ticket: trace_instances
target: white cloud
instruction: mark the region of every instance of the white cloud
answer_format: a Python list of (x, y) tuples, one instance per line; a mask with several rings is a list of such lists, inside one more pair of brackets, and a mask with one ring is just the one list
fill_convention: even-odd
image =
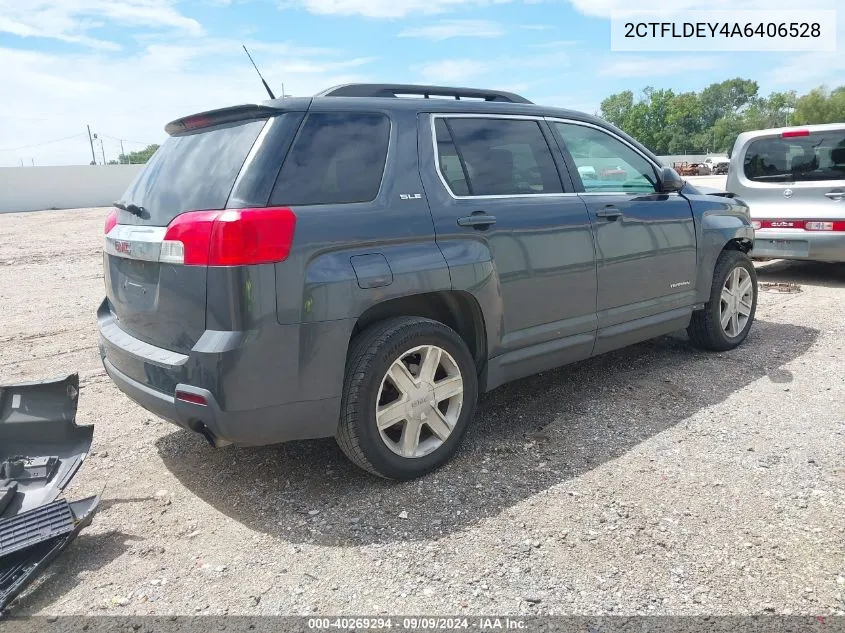
[(824, 83), (830, 89), (845, 85), (845, 58), (840, 51), (836, 53), (793, 53), (766, 74), (761, 83), (766, 85), (770, 84), (775, 88), (779, 90), (795, 88), (800, 85), (806, 88), (812, 88)]
[(440, 14), (458, 8), (508, 3), (512, 0), (283, 0), (283, 6), (301, 6), (312, 13), (322, 15), (357, 15), (374, 18), (397, 18), (412, 15), (429, 15)]
[(443, 20), (429, 25), (409, 28), (402, 31), (397, 35), (401, 37), (416, 37), (437, 40), (443, 40), (458, 37), (494, 38), (502, 36), (505, 32), (504, 28), (499, 24), (485, 20), (456, 19), (454, 20)]
[[(91, 160), (85, 124), (95, 133), (147, 143), (164, 141), (164, 124), (186, 114), (240, 103), (259, 102), (267, 98), (263, 88), (240, 48), (240, 42), (199, 39), (182, 45), (149, 47), (137, 55), (119, 56), (92, 51), (70, 54), (51, 54), (0, 47), (0, 82), (6, 95), (15, 95), (0, 101), (0, 150), (31, 145), (80, 133), (78, 138), (16, 151), (0, 151), (0, 165), (19, 165), (21, 158), (27, 165), (33, 157), (36, 165), (59, 164), (85, 164)], [(284, 80), (286, 94), (306, 97), (332, 85), (371, 80), (365, 70), (371, 58), (351, 58), (336, 50), (310, 49), (293, 44), (248, 43), (270, 86), (279, 94)], [(105, 139), (106, 159), (115, 159), (120, 150), (119, 141)], [(140, 149), (139, 145), (125, 144), (126, 151)]]
[(627, 56), (620, 59), (615, 58), (604, 61), (598, 68), (598, 74), (603, 76), (620, 77), (648, 77), (667, 76), (712, 69), (722, 64), (719, 60), (696, 55), (684, 56), (662, 56)]
[[(794, 10), (796, 6), (794, 0), (744, 0), (739, 7), (736, 0), (709, 0), (705, 4), (698, 0), (673, 0), (670, 4), (663, 0), (638, 0), (635, 8), (631, 8), (631, 0), (569, 0), (570, 4), (581, 13), (590, 16), (608, 18), (614, 10), (630, 15), (647, 15), (651, 13), (671, 11), (675, 13), (680, 13), (691, 10), (730, 10), (734, 9), (767, 11), (776, 10)], [(799, 8), (807, 9), (836, 8), (836, 0), (803, 0)]]
[(533, 55), (522, 57), (498, 57), (481, 60), (468, 58), (441, 60), (424, 64), (414, 69), (419, 73), (423, 80), (436, 84), (456, 83), (460, 82), (467, 83), (483, 81), (488, 85), (492, 79), (498, 86), (503, 76), (507, 82), (513, 82), (513, 74), (528, 69), (543, 69), (549, 72), (557, 72), (571, 65), (570, 56), (563, 52), (553, 52), (548, 54)]
[(422, 65), (418, 70), (421, 77), (427, 82), (438, 84), (459, 83), (467, 81), (489, 72), (492, 66), (490, 62), (468, 59), (454, 59), (432, 62)]
[(119, 44), (89, 35), (88, 33), (102, 26), (104, 19), (117, 24), (137, 27), (147, 27), (176, 29), (189, 35), (200, 36), (204, 31), (197, 21), (183, 15), (173, 7), (171, 0), (0, 0), (0, 31), (27, 38), (34, 37), (54, 39), (98, 49), (118, 50)]

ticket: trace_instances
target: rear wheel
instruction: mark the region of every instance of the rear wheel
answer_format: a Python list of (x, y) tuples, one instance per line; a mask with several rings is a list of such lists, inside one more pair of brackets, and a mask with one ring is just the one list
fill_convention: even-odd
[(360, 467), (382, 477), (402, 480), (416, 478), (441, 466), (454, 454), (474, 412), (478, 389), (475, 365), (467, 346), (458, 334), (443, 324), (429, 319), (401, 317), (371, 326), (354, 339), (348, 357), (337, 441), (344, 453)]
[(752, 325), (756, 309), (758, 289), (756, 271), (749, 257), (743, 252), (732, 250), (725, 250), (719, 256), (714, 271), (710, 299), (703, 309), (694, 313), (687, 329), (689, 337), (694, 344), (703, 348), (718, 351), (723, 351), (735, 348), (745, 340)]

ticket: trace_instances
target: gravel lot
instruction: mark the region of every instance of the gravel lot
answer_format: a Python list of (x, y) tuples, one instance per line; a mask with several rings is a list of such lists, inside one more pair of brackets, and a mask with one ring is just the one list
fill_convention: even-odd
[[(13, 607), (13, 614), (482, 614), (739, 614), (762, 613), (827, 614), (845, 612), (845, 353), (845, 266), (774, 262), (758, 267), (762, 288), (755, 327), (745, 345), (724, 355), (691, 350), (683, 332), (502, 387), (484, 398), (459, 456), (443, 470), (414, 483), (390, 484), (352, 468), (331, 440), (253, 449), (211, 449), (201, 438), (152, 417), (121, 394), (105, 376), (97, 356), (94, 312), (102, 297), (101, 252), (102, 208), (0, 215), (0, 383), (39, 379), (78, 371), (82, 379), (78, 422), (96, 424), (93, 452), (68, 489), (70, 499), (105, 491), (95, 520)], [(773, 282), (797, 282), (800, 292), (778, 292)]]

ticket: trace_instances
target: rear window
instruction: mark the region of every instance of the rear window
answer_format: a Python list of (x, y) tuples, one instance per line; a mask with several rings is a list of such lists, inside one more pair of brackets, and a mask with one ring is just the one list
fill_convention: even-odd
[(744, 175), (750, 180), (758, 182), (783, 182), (845, 180), (845, 130), (814, 132), (806, 136), (782, 138), (778, 137), (756, 139), (750, 143), (744, 156)]
[(238, 174), (246, 157), (267, 120), (250, 120), (171, 137), (164, 142), (125, 193), (122, 200), (143, 207), (149, 215), (143, 219), (126, 212), (121, 214), (121, 222), (165, 226), (177, 215), (186, 211), (224, 208)]
[(390, 121), (384, 114), (343, 112), (345, 113), (310, 113), (306, 118), (281, 169), (270, 200), (270, 204), (293, 206), (369, 202), (375, 199), (380, 189), (387, 155), (390, 131)]

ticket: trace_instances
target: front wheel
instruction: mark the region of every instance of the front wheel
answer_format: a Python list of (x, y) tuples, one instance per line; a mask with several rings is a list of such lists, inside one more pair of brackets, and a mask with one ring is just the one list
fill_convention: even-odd
[(725, 250), (720, 255), (716, 263), (711, 289), (710, 299), (703, 309), (695, 312), (687, 329), (690, 340), (698, 347), (718, 351), (724, 351), (735, 348), (745, 340), (751, 327), (756, 310), (758, 292), (756, 271), (749, 257), (743, 252), (732, 250)]
[(403, 480), (416, 478), (439, 467), (454, 454), (474, 412), (478, 388), (475, 364), (466, 344), (456, 332), (443, 324), (429, 319), (402, 317), (388, 320), (370, 327), (354, 339), (348, 357), (337, 440), (344, 453), (358, 466), (383, 478)]

